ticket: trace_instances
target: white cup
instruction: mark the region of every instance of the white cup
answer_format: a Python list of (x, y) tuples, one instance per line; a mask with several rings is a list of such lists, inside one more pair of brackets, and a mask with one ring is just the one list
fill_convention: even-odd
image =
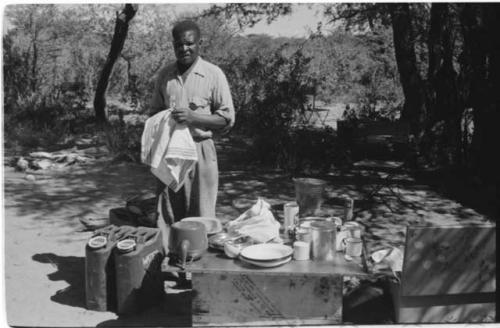
[(293, 248), (294, 252), (293, 254), (294, 260), (302, 261), (303, 260), (309, 260), (310, 256), (310, 243), (302, 241), (297, 241), (293, 243)]
[(358, 257), (362, 255), (362, 240), (359, 238), (348, 237), (350, 238), (344, 238), (343, 242), (345, 246), (345, 254), (352, 257)]

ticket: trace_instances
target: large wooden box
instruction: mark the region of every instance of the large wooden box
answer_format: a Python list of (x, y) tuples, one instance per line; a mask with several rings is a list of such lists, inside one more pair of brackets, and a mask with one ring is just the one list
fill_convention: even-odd
[(470, 226), (410, 227), (407, 231), (403, 270), (400, 284), (393, 284), (392, 289), (396, 313), (396, 322), (401, 323), (444, 323), (457, 322), (461, 323), (484, 322), (491, 322), (495, 320), (496, 312), (495, 296), (496, 292), (496, 225), (476, 225)]
[[(340, 324), (342, 320), (342, 289), (344, 276), (364, 276), (368, 274), (364, 256), (347, 262), (339, 251), (331, 262), (307, 261), (291, 261), (279, 267), (259, 268), (249, 265), (237, 259), (229, 259), (219, 252), (210, 250), (199, 260), (189, 264), (185, 270), (191, 274), (192, 290), (192, 322), (194, 326), (258, 326), (325, 325)], [(164, 261), (164, 271), (174, 273), (181, 271), (178, 267), (169, 265)]]
[(270, 274), (254, 272), (250, 273), (224, 272), (198, 272), (193, 274), (193, 301), (192, 305), (193, 325), (205, 326), (242, 325), (254, 326), (265, 325), (313, 325), (340, 324), (342, 320), (342, 275)]

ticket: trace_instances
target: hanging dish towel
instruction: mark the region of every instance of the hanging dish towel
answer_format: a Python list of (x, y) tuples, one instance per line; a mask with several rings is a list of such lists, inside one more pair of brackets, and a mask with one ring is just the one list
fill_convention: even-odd
[(151, 172), (166, 185), (171, 189), (176, 192), (180, 189), (185, 182), (189, 173), (194, 167), (198, 159), (196, 145), (186, 124), (177, 124), (174, 119), (170, 117), (171, 113), (170, 109), (157, 113), (146, 121), (144, 130), (141, 141), (142, 145), (141, 158), (142, 162), (151, 166)]

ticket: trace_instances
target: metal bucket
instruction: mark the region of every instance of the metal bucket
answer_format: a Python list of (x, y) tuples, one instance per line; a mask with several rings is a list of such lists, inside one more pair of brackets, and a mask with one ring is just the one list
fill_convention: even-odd
[(302, 217), (311, 215), (315, 215), (319, 214), (320, 208), (324, 201), (324, 197), (323, 197), (325, 189), (326, 181), (318, 179), (310, 178), (294, 178), (296, 200), (299, 207), (299, 216)]

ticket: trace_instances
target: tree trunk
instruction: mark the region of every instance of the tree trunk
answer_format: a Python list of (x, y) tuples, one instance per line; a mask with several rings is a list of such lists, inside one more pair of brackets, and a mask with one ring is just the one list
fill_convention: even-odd
[(31, 71), (30, 86), (32, 93), (36, 92), (37, 86), (37, 76), (38, 54), (38, 47), (37, 49), (38, 33), (36, 23), (36, 4), (34, 10), (30, 12), (29, 16), (30, 18), (30, 31), (32, 34), (32, 41), (31, 39), (33, 51), (31, 61), (32, 59), (31, 67)]
[(453, 66), (453, 53), (454, 47), (453, 22), (450, 10), (450, 4), (442, 3), (434, 3), (431, 8), (431, 22), (428, 41), (429, 57), (428, 80), (429, 84), (428, 93), (428, 111), (426, 119), (426, 134), (427, 146), (432, 150), (428, 153), (442, 165), (461, 165), (462, 152), (461, 121), (464, 106), (459, 100), (459, 92), (457, 82), (457, 74)]
[(464, 74), (470, 80), (466, 83), (467, 99), (468, 105), (473, 108), (473, 115), (474, 129), (471, 147), (472, 166), (478, 174), (485, 181), (498, 181), (499, 177), (498, 170), (497, 142), (500, 137), (499, 127), (500, 123), (498, 111), (500, 110), (500, 76), (498, 72), (500, 68), (500, 41), (497, 34), (500, 27), (499, 17), (500, 13), (500, 6), (496, 4), (470, 4), (465, 4), (461, 13), (461, 19), (464, 37), (464, 51), (463, 55), (464, 67)]
[(130, 20), (134, 17), (137, 11), (138, 5), (126, 4), (121, 13), (117, 13), (113, 38), (112, 39), (110, 51), (101, 73), (97, 86), (94, 101), (94, 108), (96, 116), (96, 121), (100, 123), (104, 123), (107, 121), (107, 117), (105, 109), (106, 105), (105, 93), (107, 89), (110, 76), (115, 62), (122, 51), (127, 35)]
[(390, 11), (393, 33), (396, 60), (402, 87), (405, 98), (405, 102), (402, 114), (402, 118), (410, 123), (412, 134), (419, 140), (422, 131), (426, 112), (425, 95), (425, 87), (418, 70), (415, 50), (414, 45), (414, 39), (411, 22), (411, 17), (408, 3), (392, 3), (387, 5)]

